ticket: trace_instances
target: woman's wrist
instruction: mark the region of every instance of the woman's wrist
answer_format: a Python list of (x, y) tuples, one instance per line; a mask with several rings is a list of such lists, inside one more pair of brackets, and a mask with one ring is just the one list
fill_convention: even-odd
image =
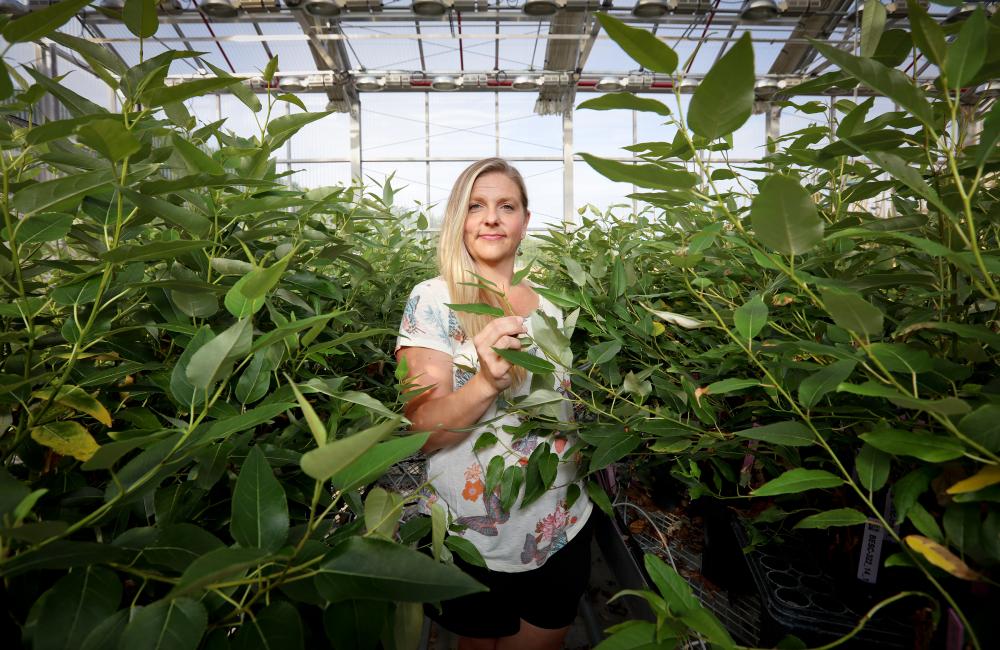
[(477, 396), (486, 401), (492, 401), (500, 394), (501, 390), (494, 385), (484, 374), (484, 372), (481, 368), (472, 378), (467, 385), (471, 384), (470, 388), (472, 388)]

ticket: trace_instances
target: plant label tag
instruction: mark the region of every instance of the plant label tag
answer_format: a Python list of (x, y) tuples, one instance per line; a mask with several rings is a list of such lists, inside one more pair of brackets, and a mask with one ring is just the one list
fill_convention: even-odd
[(861, 581), (872, 584), (876, 584), (882, 547), (885, 535), (883, 527), (875, 520), (870, 519), (866, 524), (861, 547), (861, 551), (857, 574), (857, 578)]

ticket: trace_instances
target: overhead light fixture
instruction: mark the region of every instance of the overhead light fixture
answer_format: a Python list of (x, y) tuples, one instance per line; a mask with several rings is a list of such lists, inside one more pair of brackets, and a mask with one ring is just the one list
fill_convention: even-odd
[(304, 11), (314, 16), (325, 17), (336, 16), (340, 14), (341, 10), (340, 6), (333, 0), (305, 0), (303, 7)]
[(199, 9), (205, 14), (213, 17), (222, 18), (229, 18), (237, 15), (241, 5), (241, 0), (205, 0), (199, 4)]
[(637, 0), (632, 10), (632, 14), (639, 18), (659, 18), (675, 9), (677, 5), (677, 0)]
[(301, 6), (303, 0), (283, 0), (284, 5), (289, 8), (297, 8)]
[(754, 93), (757, 98), (762, 99), (769, 99), (780, 90), (781, 87), (778, 81), (764, 78), (757, 81), (754, 87)]
[(995, 80), (991, 80), (979, 87), (978, 92), (979, 95), (989, 97), (995, 97), (1000, 96), (1000, 81)]
[(555, 0), (525, 0), (522, 6), (522, 10), (526, 15), (537, 16), (551, 15), (557, 12), (558, 6)]
[(124, 0), (103, 0), (99, 3), (102, 8), (114, 10), (123, 10), (124, 6)]
[(980, 3), (970, 2), (966, 2), (952, 9), (944, 20), (944, 24), (948, 24), (963, 21), (970, 17), (973, 14), (977, 7), (981, 6)]
[(775, 17), (779, 13), (779, 8), (776, 0), (745, 0), (740, 11), (740, 18), (749, 22), (761, 22), (769, 20)]
[(692, 93), (698, 86), (698, 81), (694, 79), (690, 78), (684, 78), (677, 86), (678, 90), (683, 93), (684, 92)]
[(438, 91), (451, 91), (458, 90), (461, 86), (463, 82), (462, 77), (456, 78), (449, 75), (439, 75), (434, 77), (431, 82), (431, 88)]
[[(28, 5), (26, 0), (23, 2), (19, 0), (0, 0), (0, 14), (19, 16), (28, 12)], [(121, 3), (119, 7), (124, 6)]]
[(279, 86), (281, 90), (290, 91), (302, 91), (305, 87), (305, 83), (302, 78), (294, 76), (282, 77), (279, 81)]
[(377, 92), (383, 90), (385, 85), (385, 79), (370, 75), (364, 75), (355, 79), (354, 85), (357, 90), (368, 92)]
[(512, 89), (522, 91), (538, 90), (542, 84), (542, 78), (535, 78), (525, 75), (520, 75), (515, 77), (511, 85)]
[(595, 87), (596, 90), (602, 92), (615, 92), (623, 90), (625, 85), (620, 78), (608, 76), (610, 77), (603, 77), (596, 82)]
[(444, 0), (415, 0), (411, 5), (411, 10), (416, 14), (423, 16), (440, 16), (447, 12), (448, 7)]

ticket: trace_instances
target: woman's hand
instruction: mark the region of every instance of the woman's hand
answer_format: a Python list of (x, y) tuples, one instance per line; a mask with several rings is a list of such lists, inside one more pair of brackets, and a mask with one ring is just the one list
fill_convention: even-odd
[(509, 372), (512, 365), (495, 352), (492, 348), (520, 350), (521, 344), (517, 337), (527, 332), (524, 323), (524, 319), (518, 316), (509, 316), (494, 320), (472, 339), (478, 355), (480, 368), (478, 376), (498, 394), (512, 384), (512, 378)]

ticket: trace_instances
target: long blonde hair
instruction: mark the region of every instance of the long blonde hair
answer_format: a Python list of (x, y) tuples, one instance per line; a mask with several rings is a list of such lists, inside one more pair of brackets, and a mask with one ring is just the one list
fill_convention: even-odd
[[(474, 275), (481, 275), (478, 267), (464, 243), (464, 228), (473, 185), (478, 177), (485, 173), (499, 172), (511, 179), (518, 187), (523, 211), (527, 212), (528, 201), (525, 183), (520, 173), (503, 158), (491, 157), (476, 162), (467, 167), (457, 178), (450, 193), (440, 231), (437, 260), (440, 274), (446, 283), (452, 300), (455, 304), (483, 303), (499, 308), (507, 315), (515, 315), (510, 307), (509, 302), (492, 292), (474, 285), (483, 283)], [(484, 329), (493, 318), (489, 316), (455, 312), (467, 337), (472, 338)], [(523, 383), (526, 377), (526, 370), (515, 365), (511, 370), (513, 388)]]

